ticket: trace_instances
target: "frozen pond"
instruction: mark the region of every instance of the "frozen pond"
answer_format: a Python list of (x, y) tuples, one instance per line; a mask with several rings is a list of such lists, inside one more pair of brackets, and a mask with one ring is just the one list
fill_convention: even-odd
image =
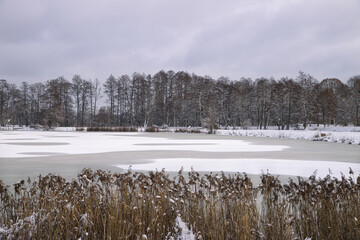
[(51, 172), (60, 174), (66, 177), (75, 177), (79, 171), (85, 167), (115, 171), (131, 167), (134, 170), (157, 170), (178, 171), (182, 166), (186, 170), (206, 171), (245, 172), (256, 175), (268, 171), (273, 174), (293, 176), (308, 176), (317, 170), (318, 176), (324, 176), (331, 170), (334, 176), (340, 176), (341, 172), (347, 174), (350, 166), (356, 174), (360, 174), (360, 146), (335, 143), (316, 142), (297, 140), (226, 136), (196, 134), (150, 133), (59, 132), (16, 132), (1, 131), (0, 136), (0, 177), (8, 183), (12, 183), (28, 176), (32, 177)]

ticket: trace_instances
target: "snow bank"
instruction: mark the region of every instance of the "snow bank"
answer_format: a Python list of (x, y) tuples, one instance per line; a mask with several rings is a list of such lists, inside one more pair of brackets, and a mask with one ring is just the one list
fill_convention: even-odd
[(0, 130), (7, 131), (43, 131), (47, 130), (54, 131), (68, 132), (72, 132), (76, 131), (76, 127), (56, 127), (51, 129), (47, 129), (42, 126), (39, 125), (39, 126), (32, 127), (28, 126), (10, 125), (4, 127), (0, 127)]
[(338, 131), (339, 127), (337, 131), (307, 130), (216, 130), (216, 134), (221, 135), (247, 136), (256, 137), (280, 138), (295, 139), (307, 140), (316, 141), (333, 142), (360, 145), (360, 132), (350, 132)]
[(64, 132), (74, 132), (76, 131), (76, 127), (57, 127), (53, 129), (55, 130), (53, 131)]
[(8, 125), (4, 127), (0, 127), (0, 130), (11, 131), (31, 131), (36, 129), (28, 126), (23, 125), (25, 126), (13, 125)]
[(74, 132), (76, 131), (76, 127), (57, 127), (53, 129), (54, 131), (67, 132)]

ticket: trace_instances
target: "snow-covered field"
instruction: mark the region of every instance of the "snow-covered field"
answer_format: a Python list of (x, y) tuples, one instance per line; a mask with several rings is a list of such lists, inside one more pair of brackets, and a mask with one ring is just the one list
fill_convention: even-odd
[[(166, 133), (158, 134), (136, 132), (136, 133), (73, 132), (35, 131), (0, 131), (0, 165), (6, 161), (20, 159), (22, 164), (26, 164), (27, 160), (40, 161), (43, 167), (50, 163), (47, 159), (51, 159), (51, 164), (61, 161), (68, 156), (78, 156), (65, 163), (68, 168), (75, 160), (84, 163), (83, 167), (92, 167), (86, 164), (87, 160), (91, 154), (97, 154), (98, 163), (104, 162), (104, 169), (110, 165), (123, 169), (131, 168), (135, 170), (160, 170), (164, 168), (168, 171), (177, 171), (183, 166), (185, 170), (208, 171), (245, 172), (251, 174), (260, 174), (268, 171), (272, 174), (302, 176), (310, 176), (316, 169), (318, 176), (325, 176), (331, 170), (335, 177), (342, 173), (347, 174), (350, 166), (356, 174), (360, 173), (360, 150), (357, 146), (350, 146), (343, 144), (335, 144), (336, 149), (341, 151), (339, 157), (331, 158), (334, 153), (334, 144), (327, 144), (310, 143), (304, 147), (302, 142), (290, 142), (285, 139), (257, 142), (237, 137)], [(104, 161), (105, 155), (111, 153), (115, 154), (112, 161)], [(348, 149), (352, 151), (352, 160), (347, 159), (346, 154), (350, 153)], [(266, 130), (266, 132), (279, 134), (281, 131)], [(298, 146), (309, 152), (305, 155)], [(132, 162), (132, 157), (142, 162)], [(354, 160), (354, 156), (359, 158)]]

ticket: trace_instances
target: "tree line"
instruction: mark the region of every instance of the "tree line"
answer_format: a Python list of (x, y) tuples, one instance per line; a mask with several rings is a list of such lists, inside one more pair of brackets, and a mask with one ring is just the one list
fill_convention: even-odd
[(359, 113), (360, 107), (360, 75), (350, 78), (346, 84), (335, 78), (329, 78), (319, 81), (309, 74), (302, 72), (294, 79), (286, 77), (279, 79), (261, 77), (254, 80), (250, 78), (242, 78), (238, 80), (231, 80), (226, 77), (215, 79), (208, 76), (201, 76), (181, 71), (160, 71), (153, 76), (136, 72), (131, 75), (124, 75), (117, 77), (110, 75), (102, 84), (98, 79), (88, 80), (76, 74), (70, 81), (62, 77), (38, 83), (30, 84), (23, 81), (20, 86), (9, 83), (5, 80), (0, 80), (0, 122), (1, 126), (12, 125), (43, 126), (49, 127), (60, 126), (164, 126), (204, 126), (213, 129), (219, 126), (241, 126), (245, 128), (256, 125), (259, 129), (265, 129), (269, 126), (276, 126), (280, 129), (288, 129), (292, 126), (301, 126), (305, 128), (311, 124), (360, 125)]

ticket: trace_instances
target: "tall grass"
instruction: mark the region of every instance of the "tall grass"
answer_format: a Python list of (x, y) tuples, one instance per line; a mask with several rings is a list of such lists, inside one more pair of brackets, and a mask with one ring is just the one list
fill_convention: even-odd
[(181, 171), (172, 179), (163, 171), (145, 174), (128, 171), (124, 173), (113, 173), (97, 170), (84, 169), (75, 180), (67, 181), (60, 176), (50, 174), (43, 177), (39, 176), (35, 182), (23, 180), (15, 184), (13, 189), (0, 182), (0, 239), (175, 239), (179, 238), (181, 230), (175, 221), (179, 216), (199, 239), (360, 239), (360, 178), (353, 175), (348, 178), (342, 177), (338, 179), (328, 176), (322, 179), (318, 178), (314, 175), (307, 179), (299, 178), (283, 184), (276, 177), (269, 174), (262, 174), (260, 186), (254, 186), (250, 178), (245, 174), (209, 174), (201, 175), (193, 170), (186, 175)]

